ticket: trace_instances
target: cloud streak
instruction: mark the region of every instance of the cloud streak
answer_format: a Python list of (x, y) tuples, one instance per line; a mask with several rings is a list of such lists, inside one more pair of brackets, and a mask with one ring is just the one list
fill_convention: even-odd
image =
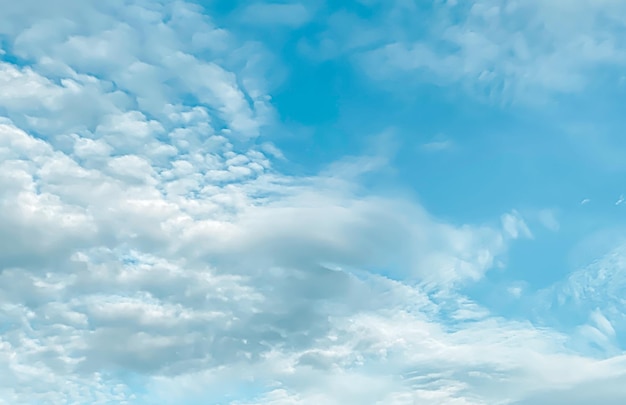
[[(325, 58), (332, 58), (347, 54), (366, 72), (382, 86), (396, 90), (410, 82), (413, 88), (420, 84), (429, 83), (445, 86), (460, 85), (473, 96), (490, 102), (531, 104), (545, 101), (553, 96), (576, 94), (588, 88), (617, 85), (620, 79), (618, 71), (626, 63), (624, 45), (620, 39), (625, 28), (623, 22), (626, 9), (618, 2), (598, 2), (580, 1), (575, 3), (530, 1), (526, 2), (507, 0), (478, 0), (470, 2), (442, 1), (430, 6), (413, 4), (405, 1), (382, 2), (370, 2), (363, 6), (375, 11), (376, 18), (366, 19), (357, 14), (339, 10), (329, 18), (327, 30), (319, 36), (319, 42), (303, 39), (304, 49), (311, 53)], [(593, 74), (597, 70), (603, 72), (604, 82)], [(349, 35), (349, 30), (356, 28), (359, 35)]]

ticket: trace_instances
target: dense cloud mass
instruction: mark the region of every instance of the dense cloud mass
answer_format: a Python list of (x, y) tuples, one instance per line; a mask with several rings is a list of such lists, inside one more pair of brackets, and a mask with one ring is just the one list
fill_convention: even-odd
[[(494, 212), (491, 220), (462, 225), (437, 217), (413, 200), (371, 192), (360, 183), (360, 176), (381, 158), (367, 155), (340, 161), (315, 175), (284, 174), (276, 165), (285, 158), (269, 139), (281, 116), (272, 103), (270, 77), (278, 62), (264, 43), (217, 24), (201, 5), (182, 1), (0, 1), (0, 391), (0, 404), (477, 404), (570, 403), (583, 391), (602, 390), (602, 403), (622, 403), (626, 369), (619, 338), (625, 329), (619, 290), (624, 283), (608, 282), (624, 268), (623, 248), (615, 250), (602, 264), (581, 270), (566, 281), (526, 299), (540, 312), (537, 322), (499, 316), (464, 295), (461, 288), (505, 267), (510, 245), (534, 236), (518, 211)], [(310, 20), (315, 12), (304, 5), (258, 5), (236, 12), (241, 24), (285, 26), (294, 29)], [(451, 80), (465, 79), (492, 62), (491, 54), (470, 61), (464, 73), (448, 74), (456, 60), (419, 59), (425, 68), (442, 71)], [(488, 1), (463, 14), (461, 26), (445, 32), (468, 55), (479, 42), (459, 44), (459, 30), (473, 30), (487, 15)], [(389, 69), (399, 69), (401, 44), (358, 51), (357, 60), (389, 60)], [(545, 319), (557, 305), (561, 311), (580, 311), (580, 324), (563, 326)], [(582, 86), (583, 65), (577, 64), (570, 77), (548, 83), (559, 92)], [(510, 66), (492, 72), (511, 81), (522, 74)], [(433, 56), (426, 45), (412, 44), (408, 52)], [(326, 37), (349, 15), (331, 17)], [(559, 54), (541, 55), (545, 62), (561, 60)], [(506, 30), (507, 19), (500, 19), (494, 30)], [(609, 291), (610, 307), (598, 298)], [(522, 52), (526, 35), (513, 48)], [(282, 12), (291, 19), (274, 21)], [(543, 85), (534, 75), (529, 84)]]

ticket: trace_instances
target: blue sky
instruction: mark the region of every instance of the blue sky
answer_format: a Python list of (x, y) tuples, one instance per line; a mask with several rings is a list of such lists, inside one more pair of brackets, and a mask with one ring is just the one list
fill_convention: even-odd
[(626, 52), (626, 4), (618, 1), (410, 0), (296, 1), (24, 1), (2, 4), (0, 28), (0, 404), (330, 404), (622, 404), (626, 399), (626, 321), (624, 303), (626, 260), (626, 142), (623, 138)]

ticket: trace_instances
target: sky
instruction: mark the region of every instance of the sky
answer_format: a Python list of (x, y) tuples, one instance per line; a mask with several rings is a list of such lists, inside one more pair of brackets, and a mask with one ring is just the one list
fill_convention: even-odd
[(626, 163), (625, 115), (621, 110), (626, 97), (626, 2), (617, 0), (388, 0), (304, 1), (162, 0), (0, 1), (0, 404), (276, 405), (543, 404), (623, 404), (626, 400)]

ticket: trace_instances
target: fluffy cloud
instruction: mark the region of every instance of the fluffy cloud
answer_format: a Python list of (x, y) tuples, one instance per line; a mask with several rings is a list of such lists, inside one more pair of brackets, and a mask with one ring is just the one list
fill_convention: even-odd
[[(564, 390), (593, 379), (616, 385), (623, 379), (623, 359), (596, 360), (570, 348), (568, 337), (551, 329), (498, 318), (457, 290), (501, 264), (511, 242), (531, 233), (520, 216), (513, 211), (490, 223), (458, 225), (434, 217), (413, 201), (373, 195), (359, 186), (354, 166), (376, 168), (378, 160), (341, 161), (326, 171), (311, 177), (288, 176), (275, 171), (273, 161), (283, 155), (270, 143), (256, 144), (274, 117), (264, 77), (266, 49), (215, 25), (196, 4), (181, 2), (67, 2), (53, 6), (45, 2), (25, 1), (8, 4), (0, 19), (7, 57), (0, 65), (0, 241), (0, 403), (23, 403), (323, 403), (506, 403), (552, 389)], [(597, 331), (610, 335), (612, 319), (603, 309), (589, 316)]]

